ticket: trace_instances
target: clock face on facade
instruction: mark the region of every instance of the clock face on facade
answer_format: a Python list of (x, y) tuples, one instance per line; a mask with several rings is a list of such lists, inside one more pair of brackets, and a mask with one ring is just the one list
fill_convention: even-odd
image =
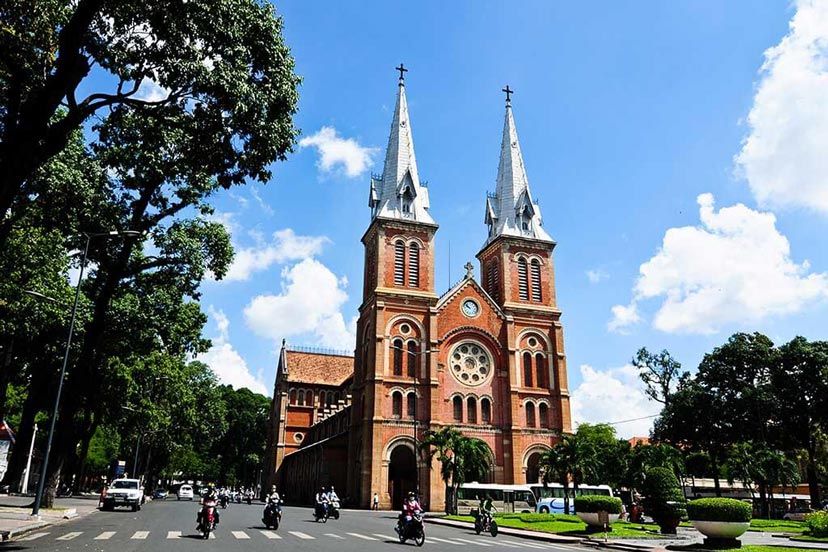
[(464, 341), (455, 346), (450, 353), (449, 362), (453, 376), (460, 382), (469, 386), (479, 386), (489, 380), (493, 373), (493, 364), (491, 356), (482, 345), (474, 341)]
[(469, 317), (475, 317), (479, 312), (479, 307), (477, 303), (470, 299), (468, 299), (463, 302), (462, 306), (462, 310), (465, 315)]

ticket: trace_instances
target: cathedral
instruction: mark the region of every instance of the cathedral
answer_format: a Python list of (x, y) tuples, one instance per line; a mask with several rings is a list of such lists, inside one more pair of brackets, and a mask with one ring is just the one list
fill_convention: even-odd
[(289, 503), (309, 502), (319, 486), (332, 486), (353, 505), (367, 508), (376, 492), (382, 508), (398, 507), (406, 493), (417, 489), (430, 510), (443, 510), (446, 497), (438, 463), (417, 452), (425, 431), (450, 426), (487, 443), (492, 467), (486, 482), (509, 484), (537, 482), (539, 455), (572, 429), (561, 314), (556, 301), (553, 254), (556, 243), (543, 226), (539, 206), (532, 198), (514, 120), (508, 87), (495, 193), (486, 193), (484, 242), (478, 253), (479, 278), (468, 262), (465, 276), (443, 295), (436, 295), (434, 273), (436, 222), (429, 213), (430, 189), (419, 179), (402, 66), (382, 175), (371, 177), (368, 205), (372, 216), (364, 235), (364, 283), (353, 355), (282, 346), (277, 369), (267, 446), (268, 484), (276, 484)]

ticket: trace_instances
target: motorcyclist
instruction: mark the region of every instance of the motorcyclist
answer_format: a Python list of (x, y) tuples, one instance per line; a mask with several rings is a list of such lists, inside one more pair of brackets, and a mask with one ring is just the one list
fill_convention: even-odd
[(279, 505), (281, 501), (280, 495), (277, 491), (276, 485), (272, 485), (270, 493), (267, 495), (266, 500), (267, 503), (273, 502), (277, 505)]
[[(217, 504), (218, 500), (218, 495), (214, 483), (209, 483), (207, 489), (207, 490), (198, 503), (202, 506), (211, 501)], [(203, 507), (199, 509), (197, 516), (197, 528), (200, 528), (202, 516), (204, 511)], [(214, 508), (214, 522), (215, 526), (218, 526), (220, 519), (218, 508)]]
[(481, 517), (481, 521), (484, 525), (488, 524), (491, 520), (494, 514), (497, 510), (493, 503), (493, 499), (491, 494), (487, 494), (480, 502), (479, 507), (479, 513)]
[(316, 502), (316, 506), (317, 512), (320, 516), (325, 514), (327, 511), (329, 500), (328, 495), (325, 491), (324, 487), (320, 487), (320, 489), (315, 498)]
[(407, 498), (403, 504), (402, 511), (398, 519), (397, 532), (404, 530), (405, 526), (411, 521), (415, 513), (420, 512), (422, 508), (414, 492), (409, 492)]

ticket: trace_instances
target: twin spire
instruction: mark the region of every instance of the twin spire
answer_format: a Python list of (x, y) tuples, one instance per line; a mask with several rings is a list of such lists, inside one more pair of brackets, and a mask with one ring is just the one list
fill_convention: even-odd
[[(401, 64), (397, 69), (400, 73), (397, 99), (386, 154), (382, 176), (372, 176), (369, 202), (373, 218), (401, 219), (436, 225), (428, 211), (429, 207), (428, 188), (419, 180), (405, 90), (404, 75), (408, 70)], [(511, 107), (511, 96), (513, 92), (508, 86), (503, 90), (506, 94), (506, 113), (497, 178), (497, 189), (494, 195), (487, 195), (485, 222), (489, 228), (486, 245), (501, 236), (524, 237), (553, 242), (548, 233), (543, 229), (539, 206), (532, 198), (520, 148)]]

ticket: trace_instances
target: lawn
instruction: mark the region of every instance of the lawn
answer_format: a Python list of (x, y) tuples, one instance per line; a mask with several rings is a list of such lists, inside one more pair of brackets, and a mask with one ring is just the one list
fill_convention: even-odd
[(777, 520), (752, 519), (749, 531), (788, 533), (801, 533), (807, 530), (807, 526), (802, 522), (795, 521)]
[(815, 537), (805, 534), (807, 535), (802, 535), (791, 537), (791, 540), (797, 541), (810, 542), (819, 542), (828, 543), (828, 537)]
[[(595, 533), (586, 532), (587, 525), (574, 515), (532, 514), (508, 513), (510, 514), (496, 514), (495, 518), (500, 527), (506, 527), (546, 532), (570, 536), (582, 537), (586, 535), (603, 536), (603, 532)], [(624, 521), (618, 521), (612, 524), (612, 531), (607, 535), (611, 538), (662, 538), (658, 531), (658, 526), (646, 524), (635, 524)], [(446, 516), (452, 520), (470, 522), (474, 521), (473, 516)]]

